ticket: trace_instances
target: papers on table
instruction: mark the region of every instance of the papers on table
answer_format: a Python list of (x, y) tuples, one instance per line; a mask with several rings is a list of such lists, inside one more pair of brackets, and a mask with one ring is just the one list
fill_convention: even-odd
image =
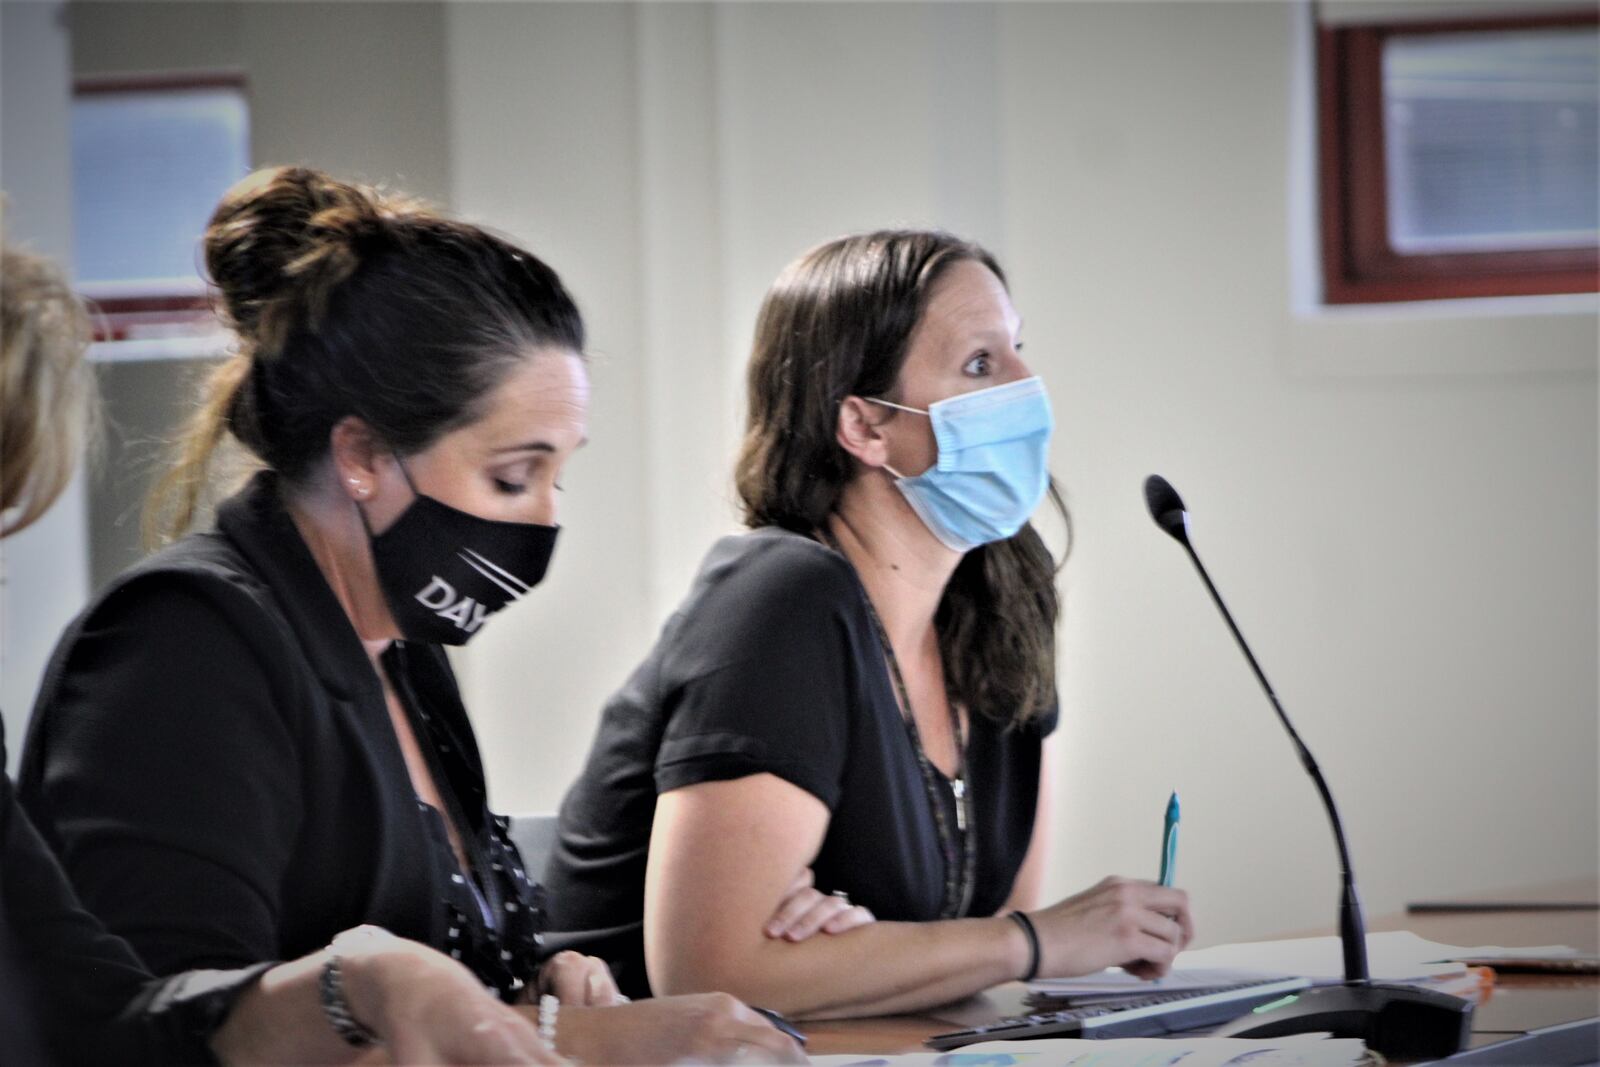
[[(1339, 937), (1326, 937), (1223, 945), (1180, 953), (1175, 962), (1176, 968), (1238, 968), (1309, 977), (1315, 984), (1335, 984), (1343, 980), (1343, 957)], [(1451, 961), (1463, 953), (1458, 948), (1425, 940), (1408, 931), (1367, 934), (1367, 950), (1370, 975), (1375, 981), (1416, 982), (1461, 973), (1464, 965)]]
[(1254, 1067), (1354, 1067), (1368, 1061), (1363, 1041), (1346, 1039), (1325, 1040), (1316, 1035), (1260, 1040), (1216, 1038), (1180, 1039), (1145, 1038), (1086, 1041), (1055, 1039), (986, 1042), (943, 1053), (916, 1053), (879, 1056), (861, 1055), (822, 1055), (810, 1057), (810, 1063), (824, 1067), (1174, 1067), (1230, 1067), (1234, 1065)]
[[(1147, 982), (1116, 968), (1080, 978), (1037, 980), (1028, 984), (1036, 999), (1059, 999), (1077, 1002), (1098, 997), (1207, 988), (1275, 978), (1305, 976), (1321, 986), (1343, 981), (1343, 951), (1337, 937), (1315, 938), (1231, 944), (1184, 952), (1177, 957), (1174, 970), (1165, 978)], [(1523, 962), (1531, 959), (1588, 961), (1569, 946), (1503, 947), (1499, 946), (1460, 947), (1429, 941), (1408, 931), (1371, 933), (1367, 937), (1369, 971), (1375, 981), (1432, 983), (1464, 973), (1466, 961), (1493, 966), (1495, 960)]]
[(1600, 974), (1600, 955), (1584, 954), (1569, 946), (1555, 945), (1526, 947), (1480, 946), (1453, 949), (1449, 957), (1470, 966), (1480, 966), (1507, 973)]
[(1552, 946), (1515, 947), (1488, 946), (1462, 947), (1439, 946), (1450, 949), (1450, 955), (1442, 958), (1453, 960), (1484, 960), (1542, 958), (1553, 959), (1584, 958), (1571, 946), (1552, 945)]

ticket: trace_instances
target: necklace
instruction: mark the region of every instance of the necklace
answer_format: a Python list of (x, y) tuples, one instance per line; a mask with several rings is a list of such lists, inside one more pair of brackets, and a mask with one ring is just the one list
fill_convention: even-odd
[[(976, 858), (975, 831), (970, 810), (965, 757), (965, 743), (958, 710), (952, 694), (946, 693), (957, 757), (954, 778), (946, 779), (929, 760), (922, 745), (908, 692), (893, 646), (871, 599), (863, 590), (863, 596), (871, 622), (882, 647), (903, 713), (902, 717), (921, 775), (940, 841), (945, 865), (945, 893), (940, 919), (958, 918), (966, 915), (974, 891)], [(941, 797), (942, 783), (947, 783), (954, 800), (956, 827), (952, 833)], [(846, 555), (829, 529), (820, 526), (821, 539), (842, 556)]]

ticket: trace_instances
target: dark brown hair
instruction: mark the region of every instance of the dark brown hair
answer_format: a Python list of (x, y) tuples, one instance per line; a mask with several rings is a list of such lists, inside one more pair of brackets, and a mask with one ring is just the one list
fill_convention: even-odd
[[(893, 397), (912, 335), (935, 283), (952, 265), (968, 260), (983, 264), (1005, 285), (1004, 271), (984, 248), (945, 233), (925, 231), (880, 231), (838, 239), (812, 250), (788, 266), (769, 290), (759, 314), (748, 376), (748, 421), (735, 475), (748, 526), (777, 526), (809, 534), (824, 525), (858, 468), (835, 438), (840, 405), (848, 396)], [(1009, 539), (975, 548), (962, 557), (935, 616), (944, 668), (952, 693), (974, 711), (1006, 723), (1023, 723), (1055, 701), (1055, 629), (1059, 608), (1054, 578), (1058, 566), (1031, 523)], [(1070, 534), (1070, 521), (1053, 482), (1049, 493)]]
[(229, 433), (290, 485), (301, 479), (328, 453), (332, 427), (349, 414), (359, 417), (400, 456), (412, 454), (480, 415), (481, 401), (535, 345), (582, 351), (585, 331), (578, 309), (555, 272), (530, 253), (478, 227), (443, 217), (422, 202), (339, 180), (305, 167), (258, 170), (224, 195), (202, 240), (206, 266), (239, 342), (238, 351), (210, 376), (202, 405), (179, 441), (176, 463), (157, 486), (146, 514), (147, 536), (175, 537), (191, 524), (215, 447)]

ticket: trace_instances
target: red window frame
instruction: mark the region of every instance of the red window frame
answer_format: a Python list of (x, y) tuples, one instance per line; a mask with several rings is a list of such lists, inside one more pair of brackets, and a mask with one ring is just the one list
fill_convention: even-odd
[(1321, 236), (1325, 303), (1337, 304), (1600, 291), (1600, 250), (1595, 247), (1485, 252), (1401, 254), (1389, 244), (1381, 58), (1385, 38), (1395, 35), (1500, 31), (1536, 28), (1594, 26), (1600, 23), (1600, 13), (1583, 12), (1371, 25), (1326, 25), (1319, 27), (1317, 57)]
[[(131, 328), (158, 323), (199, 323), (215, 317), (210, 294), (176, 295), (153, 293), (93, 299), (96, 312), (95, 341), (127, 340)], [(223, 89), (236, 90), (249, 100), (247, 79), (243, 72), (232, 70), (144, 73), (78, 77), (74, 81), (74, 97), (124, 93)]]

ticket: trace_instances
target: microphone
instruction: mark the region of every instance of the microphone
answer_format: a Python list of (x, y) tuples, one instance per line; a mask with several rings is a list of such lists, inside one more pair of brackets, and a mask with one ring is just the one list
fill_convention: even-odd
[(1146, 504), (1154, 523), (1184, 547), (1278, 717), (1323, 802), (1333, 833), (1341, 869), (1339, 925), (1344, 967), (1343, 985), (1314, 988), (1265, 1007), (1216, 1031), (1213, 1036), (1264, 1037), (1331, 1031), (1335, 1036), (1363, 1038), (1369, 1047), (1387, 1056), (1448, 1056), (1462, 1049), (1469, 1039), (1473, 1007), (1470, 1001), (1414, 986), (1372, 983), (1368, 968), (1364, 922), (1343, 827), (1335, 802), (1317, 762), (1299, 736), (1191, 543), (1188, 512), (1178, 492), (1162, 476), (1151, 474), (1143, 484)]

